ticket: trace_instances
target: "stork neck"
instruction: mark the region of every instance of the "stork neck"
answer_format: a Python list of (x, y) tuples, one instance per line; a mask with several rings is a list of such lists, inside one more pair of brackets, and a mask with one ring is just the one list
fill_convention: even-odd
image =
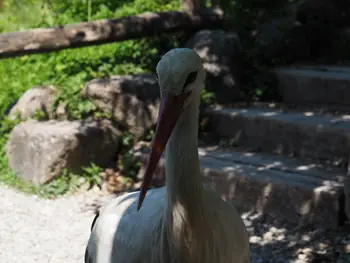
[(195, 101), (187, 106), (177, 123), (167, 144), (166, 151), (166, 162), (165, 166), (168, 198), (168, 207), (180, 204), (186, 209), (192, 210), (192, 206), (194, 205), (198, 207), (201, 203), (202, 187), (200, 175), (199, 159), (198, 154), (198, 124), (199, 108)]

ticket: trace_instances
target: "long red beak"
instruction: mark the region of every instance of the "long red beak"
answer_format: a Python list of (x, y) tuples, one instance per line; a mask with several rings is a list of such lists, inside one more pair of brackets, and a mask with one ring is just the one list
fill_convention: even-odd
[(171, 134), (182, 112), (184, 104), (186, 99), (190, 93), (187, 93), (176, 96), (172, 95), (166, 95), (162, 98), (159, 111), (156, 130), (152, 146), (152, 149), (148, 161), (142, 184), (140, 189), (139, 198), (137, 210), (141, 208), (142, 204), (152, 180), (153, 175), (157, 165), (166, 145)]

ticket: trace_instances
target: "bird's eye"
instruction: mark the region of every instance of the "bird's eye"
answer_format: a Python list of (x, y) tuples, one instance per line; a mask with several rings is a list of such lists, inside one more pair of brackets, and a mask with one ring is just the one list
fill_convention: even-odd
[(183, 93), (185, 89), (187, 85), (188, 85), (192, 83), (196, 80), (197, 76), (197, 71), (196, 71), (189, 73), (186, 79), (186, 81), (183, 87)]

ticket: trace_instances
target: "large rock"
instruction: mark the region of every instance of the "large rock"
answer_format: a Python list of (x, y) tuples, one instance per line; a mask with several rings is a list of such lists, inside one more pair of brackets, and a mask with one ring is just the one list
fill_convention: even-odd
[(9, 137), (7, 145), (7, 154), (10, 168), (20, 177), (37, 185), (48, 182), (55, 177), (60, 175), (65, 167), (69, 171), (77, 173), (81, 172), (82, 166), (86, 166), (93, 162), (100, 166), (104, 167), (114, 161), (118, 150), (118, 137), (119, 133), (108, 121), (94, 122), (87, 123), (83, 121), (76, 121), (72, 122), (64, 121), (55, 121), (39, 122), (34, 120), (30, 120), (19, 124), (13, 129)]
[(258, 58), (268, 65), (272, 62), (275, 65), (285, 65), (302, 62), (314, 62), (329, 54), (332, 39), (330, 38), (331, 31), (318, 28), (311, 24), (303, 24), (293, 16), (287, 16), (289, 17), (277, 18), (262, 24), (257, 27), (255, 37)]
[(115, 76), (108, 79), (96, 79), (87, 83), (82, 92), (82, 94), (85, 98), (89, 99), (100, 108), (107, 112), (111, 113), (114, 119), (119, 122), (126, 124), (131, 132), (135, 134), (138, 137), (143, 135), (150, 127), (156, 123), (159, 104), (159, 89), (155, 74), (141, 74), (139, 75)]
[(55, 95), (57, 94), (57, 89), (53, 86), (38, 86), (30, 89), (26, 91), (16, 103), (9, 111), (9, 116), (14, 116), (20, 114), (22, 119), (30, 118), (34, 117), (38, 110), (42, 111), (47, 119), (52, 118), (53, 116), (53, 107), (52, 107)]
[(350, 41), (350, 32), (349, 28), (325, 30), (325, 28), (310, 24), (303, 25), (293, 17), (283, 17), (267, 22), (258, 26), (255, 37), (258, 50), (259, 58), (268, 64), (273, 61), (274, 65), (280, 65), (301, 64), (335, 64), (342, 63), (350, 58), (350, 52), (348, 48)]
[(295, 13), (296, 17), (301, 23), (325, 30), (327, 28), (335, 28), (339, 29), (350, 25), (350, 1), (346, 0), (336, 0), (338, 1), (330, 0), (302, 0), (295, 4)]
[(298, 0), (293, 4), (287, 5), (277, 12), (278, 16), (257, 26), (255, 33), (259, 56), (262, 56), (267, 64), (272, 62), (276, 65), (286, 65), (303, 62), (312, 63), (335, 63), (347, 59), (347, 49), (348, 39), (344, 36), (342, 28), (346, 27), (347, 23), (346, 21), (349, 12), (350, 2), (346, 0), (337, 1), (325, 0)]
[(338, 24), (342, 18), (341, 11), (337, 9), (335, 2), (337, 1), (327, 0), (302, 0), (297, 3), (295, 10), (296, 19), (302, 23), (314, 27), (323, 28), (325, 27), (334, 26)]
[(241, 94), (240, 90), (241, 86), (241, 50), (240, 41), (238, 35), (234, 33), (221, 30), (202, 30), (195, 34), (185, 45), (186, 47), (194, 49), (199, 55), (202, 58), (207, 75), (205, 87), (209, 91), (215, 92), (217, 101), (220, 103), (228, 103), (233, 101), (237, 101), (241, 99)]
[[(289, 38), (290, 33), (298, 27), (298, 23), (294, 17), (285, 17), (283, 18), (279, 18), (269, 21), (258, 26), (256, 30), (255, 40), (258, 45), (260, 49), (260, 53), (264, 56), (263, 58), (269, 59), (273, 57), (283, 56), (284, 59), (291, 53), (297, 52), (291, 49), (286, 50), (286, 46), (290, 43)], [(298, 50), (299, 53), (304, 51), (306, 49), (306, 53), (308, 50), (308, 48), (301, 49), (299, 45), (296, 45), (295, 40), (294, 40), (291, 46)]]

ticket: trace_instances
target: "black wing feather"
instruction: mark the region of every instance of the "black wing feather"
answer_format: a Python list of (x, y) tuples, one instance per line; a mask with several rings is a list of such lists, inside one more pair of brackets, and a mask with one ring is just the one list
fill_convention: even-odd
[(98, 212), (97, 210), (96, 215), (93, 220), (91, 227), (91, 232), (93, 228), (95, 224), (95, 223), (99, 216), (99, 210)]
[[(87, 246), (85, 251), (84, 262), (85, 263), (92, 263), (91, 259), (89, 257), (88, 250), (88, 246)], [(97, 211), (92, 223), (91, 228), (91, 232), (99, 216), (99, 211)]]

